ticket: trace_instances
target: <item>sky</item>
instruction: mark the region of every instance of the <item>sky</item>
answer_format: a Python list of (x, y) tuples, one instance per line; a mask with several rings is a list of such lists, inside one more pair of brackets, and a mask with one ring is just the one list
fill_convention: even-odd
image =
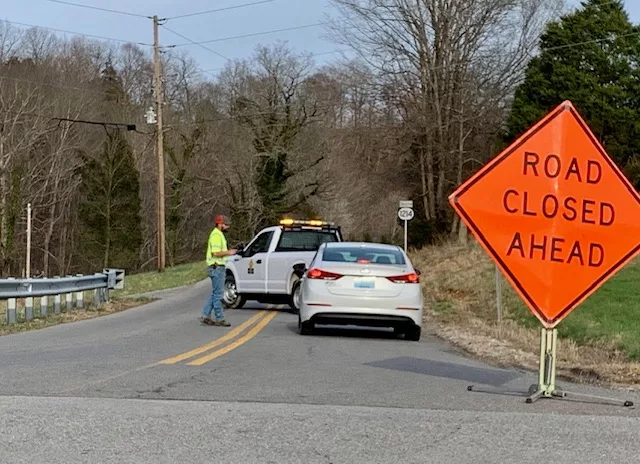
[[(201, 69), (208, 70), (223, 67), (227, 61), (219, 55), (230, 59), (247, 58), (254, 52), (257, 45), (285, 41), (297, 52), (321, 53), (313, 59), (320, 65), (341, 55), (332, 51), (345, 50), (345, 47), (322, 38), (326, 31), (322, 26), (314, 25), (324, 20), (326, 13), (334, 13), (327, 0), (129, 0), (65, 0), (74, 3), (150, 16), (157, 15), (164, 18), (255, 3), (249, 6), (190, 17), (170, 19), (164, 25), (195, 42), (219, 39), (230, 39), (204, 45), (213, 51), (194, 45), (183, 46), (196, 60)], [(43, 0), (1, 0), (0, 19), (20, 23), (147, 44), (153, 44), (153, 28), (151, 19), (89, 9)], [(186, 40), (161, 27), (159, 31), (161, 45), (189, 44)], [(294, 30), (241, 38), (230, 38), (236, 36), (296, 27), (309, 26)], [(60, 36), (72, 36), (52, 30)], [(16, 23), (16, 27), (27, 28)]]
[[(285, 41), (297, 52), (304, 51), (320, 55), (313, 57), (317, 64), (321, 65), (340, 57), (344, 46), (334, 43), (323, 37), (326, 32), (322, 26), (314, 25), (324, 20), (326, 14), (336, 15), (327, 0), (58, 0), (148, 16), (156, 14), (161, 18), (170, 18), (164, 25), (193, 42), (226, 39), (205, 44), (206, 49), (192, 44), (164, 28), (160, 28), (160, 45), (190, 44), (184, 47), (197, 62), (200, 69), (215, 74), (230, 59), (247, 58), (253, 53), (257, 45)], [(153, 44), (153, 27), (150, 19), (73, 6), (48, 0), (1, 0), (0, 19), (20, 23), (147, 44)], [(640, 24), (640, 0), (626, 0), (625, 5), (632, 21)], [(207, 14), (180, 18), (172, 17), (216, 9), (233, 7), (252, 3), (256, 4)], [(286, 29), (300, 26), (299, 29), (241, 38), (233, 38), (237, 36)], [(579, 0), (567, 0), (568, 5), (579, 5)], [(72, 35), (54, 31), (59, 35), (68, 37)], [(16, 27), (27, 27), (16, 23)]]

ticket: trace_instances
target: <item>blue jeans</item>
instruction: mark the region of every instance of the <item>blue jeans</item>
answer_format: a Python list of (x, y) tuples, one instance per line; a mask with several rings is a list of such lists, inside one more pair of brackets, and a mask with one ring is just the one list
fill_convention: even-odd
[(225, 266), (221, 266), (213, 267), (209, 266), (207, 270), (212, 283), (212, 291), (205, 304), (202, 313), (203, 317), (211, 317), (212, 309), (215, 315), (215, 319), (219, 321), (224, 319), (224, 314), (222, 305), (222, 301), (224, 289), (225, 276), (226, 276)]

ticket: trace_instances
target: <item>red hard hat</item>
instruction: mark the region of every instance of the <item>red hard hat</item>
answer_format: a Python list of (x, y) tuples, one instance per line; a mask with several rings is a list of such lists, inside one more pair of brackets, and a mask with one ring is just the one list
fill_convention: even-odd
[(229, 225), (230, 222), (228, 218), (224, 215), (218, 215), (217, 217), (216, 215), (215, 222), (217, 224), (224, 224)]

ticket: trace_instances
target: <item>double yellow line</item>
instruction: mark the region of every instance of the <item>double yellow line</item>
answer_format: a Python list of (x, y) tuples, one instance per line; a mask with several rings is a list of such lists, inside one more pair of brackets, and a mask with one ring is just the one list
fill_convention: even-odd
[(257, 335), (270, 321), (276, 317), (278, 313), (275, 311), (261, 310), (255, 315), (223, 336), (209, 343), (197, 348), (168, 359), (163, 360), (158, 363), (168, 365), (175, 364), (202, 354), (207, 352), (234, 339), (244, 331), (255, 324), (247, 333), (240, 337), (232, 343), (207, 354), (188, 363), (189, 366), (199, 366), (219, 357), (229, 352), (245, 343)]

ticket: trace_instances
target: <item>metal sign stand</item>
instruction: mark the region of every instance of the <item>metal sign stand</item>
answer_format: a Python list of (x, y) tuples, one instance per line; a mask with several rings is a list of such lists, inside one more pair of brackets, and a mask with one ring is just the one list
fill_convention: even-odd
[(411, 200), (399, 201), (398, 218), (404, 221), (404, 250), (406, 254), (408, 245), (408, 222), (414, 218), (415, 214), (413, 208), (413, 201)]
[(526, 399), (526, 403), (532, 403), (536, 401), (540, 398), (562, 398), (573, 397), (585, 399), (599, 400), (601, 402), (609, 402), (618, 405), (629, 407), (633, 406), (633, 402), (631, 401), (578, 393), (568, 391), (557, 388), (555, 384), (556, 368), (557, 328), (550, 329), (542, 328), (541, 333), (539, 380), (538, 386), (532, 385), (530, 389), (531, 396)]
[(407, 252), (408, 240), (408, 221), (406, 220), (404, 220), (404, 249), (405, 253)]
[[(528, 396), (525, 403), (531, 404), (541, 398), (549, 398), (562, 399), (575, 397), (577, 399), (592, 400), (605, 404), (609, 404), (629, 407), (633, 406), (633, 402), (631, 401), (593, 395), (577, 393), (561, 389), (556, 386), (556, 361), (557, 339), (557, 328), (551, 329), (541, 328), (539, 372), (538, 384), (533, 384), (529, 387)], [(501, 389), (479, 388), (473, 385), (469, 385), (466, 390), (476, 392), (506, 394), (520, 394), (523, 396), (522, 392), (515, 392)]]

